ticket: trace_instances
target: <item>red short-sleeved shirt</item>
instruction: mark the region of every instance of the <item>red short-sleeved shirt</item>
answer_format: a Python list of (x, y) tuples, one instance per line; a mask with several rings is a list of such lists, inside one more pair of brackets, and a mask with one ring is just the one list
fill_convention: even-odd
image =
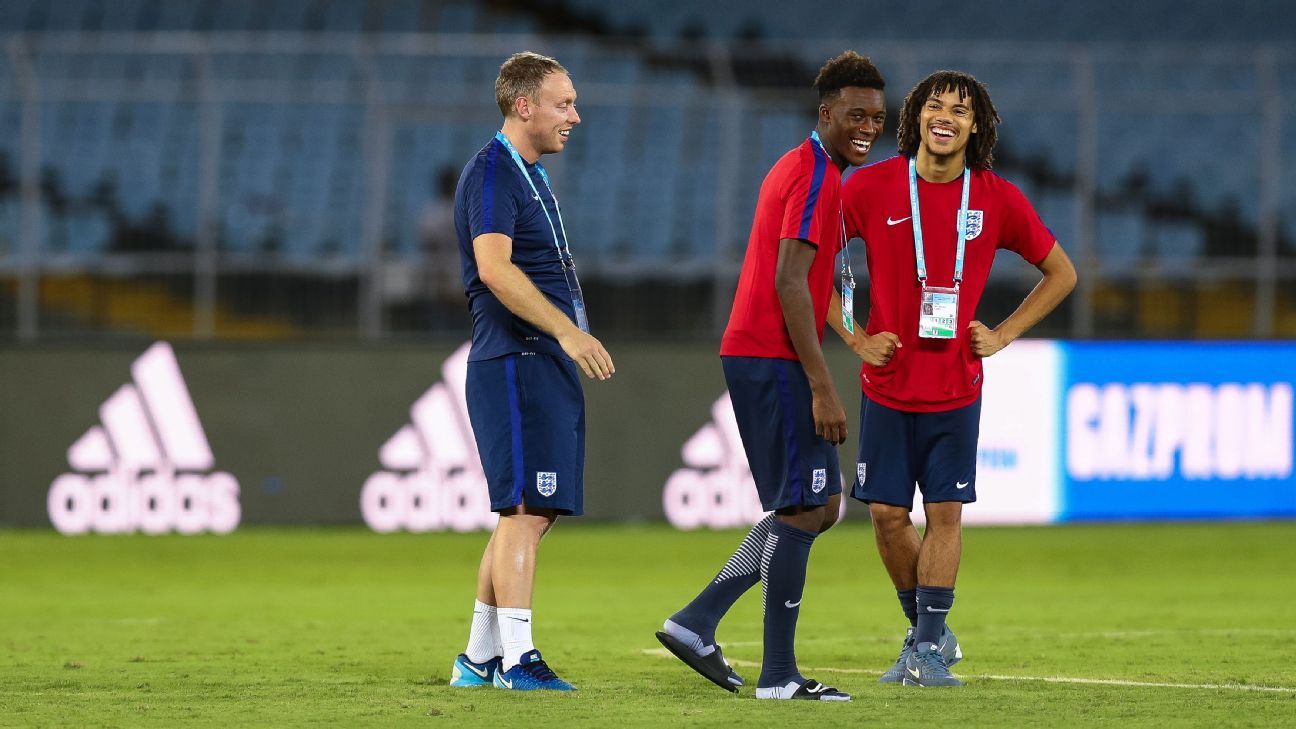
[(817, 247), (808, 277), (818, 335), (821, 341), (833, 287), (834, 261), (841, 248), (840, 197), (840, 172), (814, 138), (810, 138), (787, 153), (771, 168), (762, 184), (730, 318), (721, 342), (720, 355), (798, 360), (783, 315), (782, 307), (774, 285), (780, 239), (801, 239)]
[[(918, 283), (909, 197), (907, 158), (898, 156), (859, 170), (843, 183), (841, 197), (848, 238), (859, 237), (865, 241), (870, 282), (870, 305), (867, 334), (889, 331), (898, 335), (902, 345), (884, 367), (861, 366), (861, 388), (871, 399), (892, 408), (914, 412), (937, 412), (969, 405), (979, 396), (983, 380), (982, 359), (973, 354), (967, 326), (974, 319), (997, 249), (1009, 249), (1036, 266), (1049, 254), (1056, 240), (1019, 189), (991, 171), (973, 170), (969, 198), (969, 237), (966, 244), (963, 280), (960, 289), (957, 336), (951, 340), (918, 337), (921, 289)], [(944, 184), (918, 180), (919, 200), (929, 286), (952, 287), (962, 176)]]

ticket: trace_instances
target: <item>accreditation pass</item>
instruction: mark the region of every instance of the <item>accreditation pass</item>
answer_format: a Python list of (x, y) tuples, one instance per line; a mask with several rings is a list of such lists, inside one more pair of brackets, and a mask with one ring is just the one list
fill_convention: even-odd
[(923, 338), (954, 339), (958, 318), (958, 288), (927, 287), (923, 286), (922, 293), (919, 326), (919, 336)]

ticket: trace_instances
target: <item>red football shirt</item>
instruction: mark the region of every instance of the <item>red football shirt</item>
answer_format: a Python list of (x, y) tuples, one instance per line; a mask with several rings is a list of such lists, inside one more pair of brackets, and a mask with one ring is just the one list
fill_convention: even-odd
[[(858, 170), (843, 184), (841, 196), (848, 237), (865, 240), (870, 281), (870, 308), (866, 331), (870, 335), (887, 330), (898, 335), (902, 345), (884, 367), (861, 366), (861, 388), (873, 400), (894, 409), (915, 412), (945, 411), (973, 403), (980, 393), (983, 378), (982, 359), (973, 354), (967, 325), (974, 319), (997, 249), (1009, 249), (1036, 266), (1049, 254), (1056, 240), (1019, 189), (991, 171), (972, 171), (969, 201), (969, 228), (959, 300), (957, 336), (953, 340), (918, 337), (921, 289), (918, 282), (909, 197), (907, 158), (899, 156)], [(952, 287), (962, 176), (946, 183), (930, 183), (918, 177), (919, 202), (929, 286)]]
[(721, 343), (720, 355), (798, 360), (787, 328), (774, 282), (780, 239), (801, 239), (817, 247), (808, 278), (818, 335), (821, 342), (833, 288), (834, 261), (841, 248), (840, 196), (841, 180), (839, 171), (815, 139), (809, 139), (787, 153), (770, 169), (762, 184), (730, 318)]

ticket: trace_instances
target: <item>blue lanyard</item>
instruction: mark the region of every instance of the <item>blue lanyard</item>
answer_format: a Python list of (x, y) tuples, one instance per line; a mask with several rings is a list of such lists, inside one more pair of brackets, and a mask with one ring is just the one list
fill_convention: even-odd
[(555, 226), (544, 202), (520, 155), (507, 137), (500, 131), (494, 136), (509, 153), (522, 176), (528, 183), (532, 190), (550, 227), (558, 257), (566, 279), (577, 326), (584, 332), (589, 333), (588, 318), (581, 288), (576, 273), (574, 262), (567, 244), (567, 238), (561, 215), (561, 209), (553, 192), (546, 170), (538, 161), (535, 166), (554, 204), (559, 223)]
[[(561, 264), (565, 267), (574, 267), (574, 262), (566, 242), (566, 235), (561, 216), (561, 211), (553, 191), (546, 170), (538, 161), (535, 165), (554, 203), (558, 218), (558, 223), (556, 227), (533, 180), (528, 172), (525, 162), (507, 137), (500, 130), (494, 137), (506, 148), (522, 176), (528, 183), (540, 204), (542, 210), (549, 225), (554, 242)], [(561, 240), (558, 233), (561, 229), (562, 235)]]
[[(853, 289), (855, 285), (846, 234), (843, 214), (839, 205), (839, 225), (840, 245), (842, 253), (842, 267), (840, 273), (843, 283)], [(810, 137), (818, 146), (832, 165), (832, 160), (821, 140), (816, 130), (812, 130)]]
[[(910, 157), (908, 169), (911, 214), (918, 279), (922, 285), (926, 285), (927, 273), (925, 262), (917, 183), (916, 163), (915, 158)], [(954, 282), (956, 288), (962, 280), (965, 247), (966, 243), (966, 225), (968, 210), (970, 186), (970, 169), (964, 167), (961, 202), (957, 222), (957, 233), (958, 237), (954, 273)]]

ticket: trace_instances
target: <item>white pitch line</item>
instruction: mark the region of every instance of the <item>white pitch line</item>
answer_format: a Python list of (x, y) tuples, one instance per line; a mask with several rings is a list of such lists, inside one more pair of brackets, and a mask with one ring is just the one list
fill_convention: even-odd
[[(1192, 684), (1161, 682), (1150, 682), (1116, 679), (1104, 679), (1069, 677), (1014, 676), (990, 674), (968, 675), (972, 678), (1001, 681), (1025, 681), (1067, 684), (1124, 686), (1128, 687), (1171, 688), (1201, 690), (1225, 690), (1280, 693), (1296, 693), (1296, 688), (1286, 687), (1258, 686), (1241, 684)], [(847, 674), (881, 675), (881, 671), (869, 669), (829, 667), (808, 667), (806, 671), (815, 672)], [(758, 668), (762, 665), (758, 662), (732, 658), (727, 661), (734, 666)], [(663, 657), (674, 657), (667, 650), (659, 648), (642, 650), (644, 655)]]

